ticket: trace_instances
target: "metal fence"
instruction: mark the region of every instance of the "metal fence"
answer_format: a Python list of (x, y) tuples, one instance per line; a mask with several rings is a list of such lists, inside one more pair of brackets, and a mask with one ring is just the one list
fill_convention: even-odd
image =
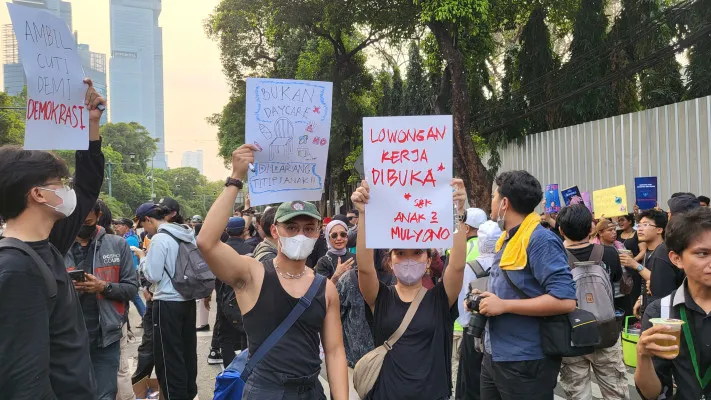
[(558, 183), (562, 189), (577, 185), (581, 191), (592, 191), (625, 184), (630, 210), (635, 200), (634, 178), (644, 176), (658, 176), (658, 196), (660, 207), (666, 209), (666, 202), (674, 192), (687, 191), (700, 195), (711, 195), (711, 96), (639, 112), (613, 117), (527, 136), (524, 142), (511, 144), (501, 151), (502, 165), (499, 171), (523, 169), (536, 176), (542, 185)]

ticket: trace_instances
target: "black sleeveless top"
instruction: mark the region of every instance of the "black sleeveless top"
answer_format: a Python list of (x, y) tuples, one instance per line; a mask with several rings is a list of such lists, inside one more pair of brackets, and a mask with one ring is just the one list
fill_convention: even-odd
[[(310, 306), (278, 342), (274, 345), (260, 362), (256, 369), (270, 374), (275, 373), (284, 374), (289, 377), (297, 378), (312, 375), (320, 370), (320, 339), (319, 334), (322, 330), (326, 313), (325, 279)], [(264, 279), (258, 300), (253, 308), (243, 316), (244, 327), (248, 338), (248, 345), (250, 354), (255, 354), (258, 348), (288, 315), (299, 300), (288, 294), (281, 285), (272, 261), (272, 259), (263, 263), (265, 270)]]

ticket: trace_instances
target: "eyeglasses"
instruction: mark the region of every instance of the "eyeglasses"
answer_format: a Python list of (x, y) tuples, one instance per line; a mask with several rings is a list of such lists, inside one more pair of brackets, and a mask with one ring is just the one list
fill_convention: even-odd
[(336, 239), (340, 236), (342, 238), (347, 238), (348, 236), (346, 232), (333, 232), (335, 233), (331, 233), (330, 236), (331, 239)]
[(658, 226), (647, 223), (642, 223), (640, 224), (639, 225), (639, 226), (645, 228), (649, 227), (653, 227), (658, 228)]
[(346, 218), (348, 219), (346, 220), (350, 220), (348, 221), (359, 218), (356, 216), (350, 216)]
[(74, 180), (71, 178), (61, 178), (60, 180), (48, 182), (42, 185), (41, 186), (41, 187), (45, 187), (55, 185), (66, 187), (70, 189), (74, 189)]
[(302, 232), (307, 236), (311, 236), (311, 237), (319, 235), (320, 226), (311, 226), (313, 225), (304, 226), (303, 228), (296, 224), (284, 225), (280, 224), (278, 225), (283, 226), (289, 236), (295, 236)]

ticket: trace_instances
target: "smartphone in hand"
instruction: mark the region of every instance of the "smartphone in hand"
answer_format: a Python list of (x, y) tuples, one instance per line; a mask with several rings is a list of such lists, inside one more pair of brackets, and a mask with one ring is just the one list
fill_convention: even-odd
[(67, 272), (72, 280), (78, 282), (85, 282), (86, 280), (86, 276), (84, 270), (75, 270)]

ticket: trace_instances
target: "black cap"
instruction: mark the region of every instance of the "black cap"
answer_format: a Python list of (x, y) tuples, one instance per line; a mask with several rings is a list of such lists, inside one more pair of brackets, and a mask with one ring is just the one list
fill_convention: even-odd
[(180, 206), (178, 202), (174, 199), (170, 197), (162, 197), (157, 204), (164, 207), (168, 208), (170, 211), (174, 211), (178, 213), (180, 213)]
[(130, 228), (133, 228), (134, 224), (132, 220), (128, 218), (118, 218), (120, 219), (113, 220), (112, 224), (113, 223), (115, 225), (124, 225)]
[(698, 199), (694, 195), (685, 193), (671, 198), (668, 202), (669, 209), (672, 215), (689, 211), (700, 207), (700, 203)]

